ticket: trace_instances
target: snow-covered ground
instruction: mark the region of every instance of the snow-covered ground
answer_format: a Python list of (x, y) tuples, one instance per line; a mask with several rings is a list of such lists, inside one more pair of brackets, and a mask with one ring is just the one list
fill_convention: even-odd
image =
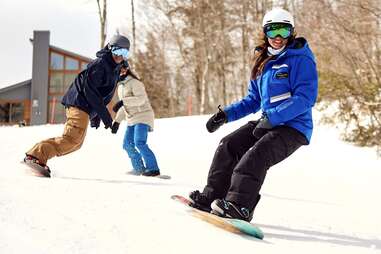
[(131, 167), (128, 157), (121, 147), (126, 124), (122, 124), (117, 136), (104, 129), (90, 129), (82, 149), (70, 155), (48, 161), (53, 173), (51, 180), (28, 176), (19, 162), (23, 157), (25, 151), (40, 140), (61, 135), (64, 125), (48, 125), (32, 127), (0, 127), (0, 254), (25, 253), (61, 253), (65, 254), (90, 253), (156, 253), (304, 253), (381, 253), (381, 186), (381, 161), (372, 149), (358, 148), (339, 140), (337, 131), (317, 124), (311, 145), (300, 149), (288, 159), (270, 169), (262, 190), (262, 198), (256, 211), (254, 220), (266, 234), (263, 241), (230, 233), (190, 216), (181, 206), (169, 198), (173, 194), (187, 195), (189, 191), (203, 188), (214, 151), (220, 139), (250, 119), (246, 118), (224, 126), (215, 133), (209, 134), (205, 129), (206, 116), (196, 116), (156, 120), (155, 132), (149, 134), (149, 143), (156, 155), (163, 174), (171, 175), (172, 179), (168, 180), (131, 176), (125, 174)]

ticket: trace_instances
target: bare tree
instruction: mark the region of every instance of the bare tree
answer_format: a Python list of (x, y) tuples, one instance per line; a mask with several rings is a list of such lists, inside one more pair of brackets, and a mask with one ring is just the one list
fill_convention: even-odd
[(327, 115), (326, 120), (336, 124), (341, 123), (347, 126), (343, 136), (348, 140), (360, 145), (381, 146), (381, 9), (378, 0), (146, 0), (145, 4), (151, 5), (166, 18), (155, 19), (155, 26), (151, 28), (152, 36), (166, 46), (151, 43), (150, 48), (154, 50), (154, 45), (162, 50), (160, 54), (161, 63), (165, 63), (168, 76), (159, 82), (167, 82), (169, 91), (169, 102), (172, 114), (184, 114), (186, 110), (186, 98), (192, 98), (194, 114), (213, 112), (218, 104), (228, 104), (242, 97), (246, 92), (251, 65), (250, 57), (254, 50), (254, 46), (258, 44), (262, 38), (262, 18), (266, 12), (276, 6), (290, 10), (295, 15), (297, 36), (306, 37), (317, 59), (319, 75), (319, 104), (320, 108), (329, 107), (333, 115)]
[(105, 45), (106, 38), (107, 20), (107, 0), (103, 0), (103, 5), (101, 6), (100, 0), (97, 0), (98, 11), (100, 23), (100, 39), (101, 37), (100, 46), (102, 49)]
[(169, 24), (167, 30), (172, 32), (172, 36), (178, 48), (182, 61), (180, 67), (187, 75), (182, 77), (187, 79), (187, 89), (193, 93), (195, 113), (205, 113), (215, 109), (218, 104), (227, 104), (242, 97), (246, 93), (250, 67), (249, 60), (251, 51), (254, 41), (248, 38), (257, 38), (260, 25), (258, 18), (264, 16), (260, 13), (273, 3), (268, 0), (253, 1), (243, 0), (238, 1), (230, 0), (201, 0), (191, 1), (169, 0), (157, 0), (153, 2), (156, 8), (162, 11), (168, 19)]
[(199, 0), (195, 1), (182, 1), (178, 0), (174, 1), (156, 1), (155, 4), (157, 8), (161, 10), (168, 17), (168, 21), (173, 31), (175, 31), (180, 34), (174, 36), (187, 70), (189, 72), (193, 74), (189, 76), (193, 89), (195, 98), (197, 102), (197, 112), (204, 112), (205, 108), (206, 92), (208, 91), (207, 87), (207, 79), (209, 67), (210, 51), (211, 50), (206, 47), (209, 43), (205, 36), (207, 33), (207, 27), (209, 23), (205, 15), (210, 9), (209, 1), (203, 1)]
[[(344, 137), (347, 140), (363, 146), (376, 146), (381, 147), (381, 82), (380, 41), (381, 36), (380, 21), (381, 11), (378, 0), (348, 0), (342, 1), (314, 0), (312, 1), (304, 1), (298, 10), (298, 17), (302, 30), (308, 37), (312, 46), (314, 46), (319, 65), (319, 91), (320, 105), (330, 109), (333, 114), (326, 114), (325, 121), (336, 124), (344, 124), (345, 128)], [(332, 105), (336, 105), (336, 110), (333, 110)]]
[(133, 42), (133, 51), (135, 54), (136, 50), (136, 34), (135, 17), (135, 9), (134, 0), (131, 0), (131, 8), (132, 22), (132, 26)]
[(165, 44), (161, 38), (165, 34), (154, 35), (152, 32), (147, 35), (146, 51), (138, 51), (137, 56), (138, 61), (135, 63), (136, 71), (138, 72), (144, 83), (153, 108), (157, 117), (164, 117), (173, 116), (171, 110), (168, 106), (170, 105), (169, 90), (169, 67), (165, 55)]

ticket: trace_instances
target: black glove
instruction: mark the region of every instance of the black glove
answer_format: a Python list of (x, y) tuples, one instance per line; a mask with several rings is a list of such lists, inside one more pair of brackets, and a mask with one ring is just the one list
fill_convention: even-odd
[(227, 117), (226, 113), (222, 110), (221, 109), (221, 105), (218, 106), (219, 111), (215, 114), (207, 121), (206, 126), (207, 130), (211, 133), (215, 131), (221, 126), (225, 123), (227, 122)]
[(262, 117), (259, 119), (257, 124), (253, 132), (253, 136), (258, 139), (262, 138), (268, 131), (269, 130), (273, 127), (268, 119), (266, 114), (262, 114)]
[(111, 131), (113, 134), (116, 134), (119, 128), (120, 123), (116, 122), (115, 122), (112, 124)]
[(102, 120), (104, 124), (105, 129), (111, 128), (112, 127), (113, 119), (112, 120), (111, 115), (107, 114), (106, 117), (106, 119), (102, 119)]
[(90, 125), (93, 129), (94, 128), (98, 129), (100, 125), (100, 117), (97, 115), (91, 119), (90, 121)]
[(114, 105), (112, 109), (115, 113), (123, 106), (123, 101), (121, 100), (116, 103)]
[(127, 70), (129, 69), (129, 65), (128, 61), (124, 60), (121, 64), (121, 69), (119, 79), (119, 81), (125, 80), (128, 75), (128, 71), (123, 74), (122, 75), (122, 71), (127, 69)]

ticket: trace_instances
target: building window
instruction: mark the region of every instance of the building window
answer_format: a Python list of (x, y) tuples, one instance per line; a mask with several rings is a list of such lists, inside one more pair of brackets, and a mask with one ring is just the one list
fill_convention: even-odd
[(50, 81), (49, 92), (52, 93), (63, 93), (64, 89), (64, 73), (60, 72), (51, 72), (50, 75)]
[(24, 104), (22, 103), (1, 103), (0, 106), (0, 123), (16, 123), (21, 122), (25, 119), (23, 119), (24, 113)]
[(81, 70), (83, 70), (87, 68), (88, 63), (86, 62), (81, 62)]
[(51, 52), (50, 63), (50, 69), (55, 70), (63, 70), (64, 64), (64, 56), (53, 52)]
[[(87, 67), (88, 62), (86, 60), (76, 56), (67, 54), (64, 52), (59, 52), (50, 50), (50, 58), (49, 81), (49, 87), (48, 92), (51, 97), (49, 100), (49, 110), (51, 110), (51, 102), (54, 97), (60, 97), (64, 95), (80, 72)], [(47, 118), (52, 119), (55, 122), (61, 122), (61, 119), (65, 119), (65, 113), (63, 107), (61, 110), (61, 106), (54, 106), (53, 110), (58, 110), (58, 115), (54, 114), (52, 117), (50, 111)]]
[(70, 86), (77, 76), (79, 74), (75, 73), (65, 73), (64, 82), (64, 91), (66, 92)]
[(67, 57), (66, 55), (65, 60), (65, 69), (68, 70), (78, 70), (79, 68), (79, 61), (73, 58)]
[(10, 121), (12, 122), (16, 122), (17, 123), (23, 121), (24, 111), (24, 107), (23, 103), (11, 103), (11, 112), (10, 117), (11, 117)]
[(63, 123), (65, 122), (66, 118), (65, 110), (64, 106), (60, 103), (61, 99), (54, 96), (49, 100), (49, 108), (48, 117), (48, 121), (50, 124)]

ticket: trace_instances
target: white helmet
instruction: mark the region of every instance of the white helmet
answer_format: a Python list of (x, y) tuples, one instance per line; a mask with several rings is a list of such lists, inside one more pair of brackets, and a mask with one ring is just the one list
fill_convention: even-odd
[(290, 12), (280, 8), (275, 8), (265, 14), (262, 25), (264, 27), (269, 24), (277, 23), (281, 23), (290, 24), (293, 28), (294, 26), (294, 19)]

